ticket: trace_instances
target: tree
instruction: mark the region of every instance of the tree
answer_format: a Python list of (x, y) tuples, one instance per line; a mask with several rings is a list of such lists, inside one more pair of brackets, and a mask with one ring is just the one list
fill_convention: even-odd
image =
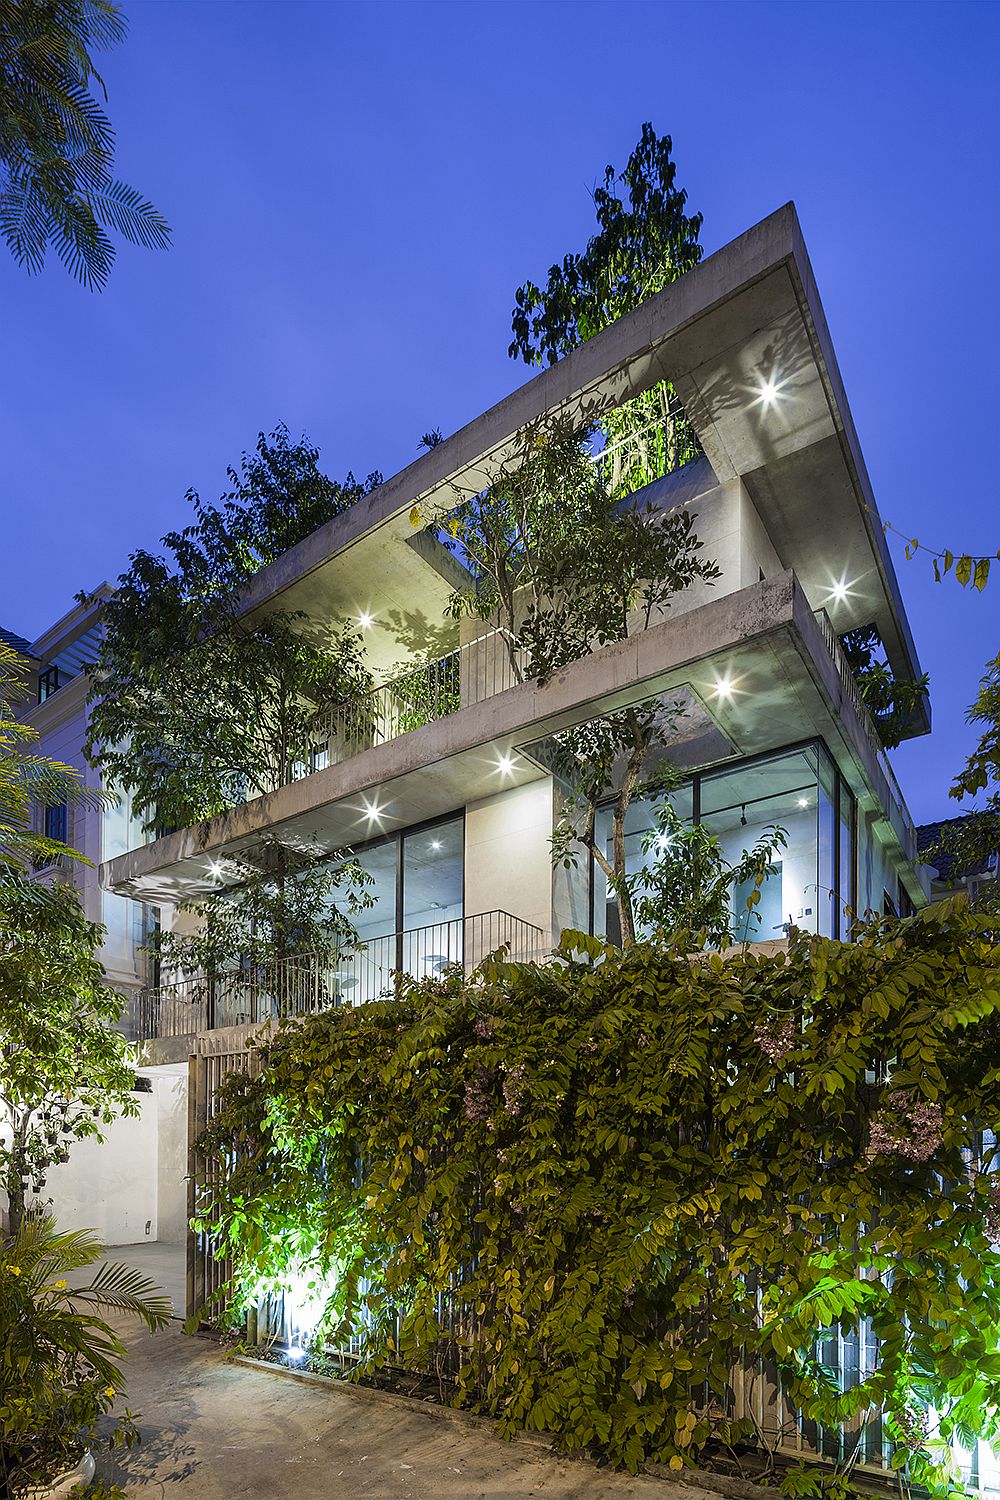
[[(530, 365), (551, 364), (686, 273), (702, 258), (699, 236), (703, 216), (685, 214), (687, 193), (677, 187), (670, 136), (659, 137), (647, 121), (624, 170), (617, 175), (612, 166), (606, 167), (604, 183), (592, 192), (598, 228), (582, 253), (571, 253), (551, 268), (542, 288), (529, 279), (516, 291), (509, 355)], [(624, 496), (700, 455), (700, 446), (669, 382), (661, 382), (601, 417), (599, 425), (609, 451), (608, 482), (614, 494)]]
[(38, 739), (37, 730), (14, 717), (14, 705), (29, 698), (28, 664), (0, 637), (0, 880), (17, 871), (24, 872), (34, 864), (65, 859), (86, 861), (83, 855), (60, 840), (51, 838), (33, 827), (34, 807), (61, 804), (99, 806), (103, 800), (99, 792), (86, 788), (77, 769), (38, 755), (29, 748)]
[(197, 929), (190, 933), (160, 932), (155, 945), (156, 958), (175, 971), (201, 977), (208, 993), (235, 972), (254, 976), (288, 959), (316, 957), (328, 968), (341, 953), (357, 945), (357, 932), (350, 918), (373, 903), (365, 888), (371, 881), (348, 850), (324, 857), (322, 861), (282, 844), (272, 836), (251, 851), (244, 850), (227, 858), (219, 877), (226, 881), (216, 892), (179, 902), (177, 910), (197, 915)]
[[(685, 507), (665, 512), (651, 503), (617, 499), (579, 434), (543, 429), (530, 435), (488, 488), (450, 509), (439, 509), (429, 518), (458, 551), (472, 575), (472, 585), (451, 595), (451, 611), (495, 622), (515, 680), (534, 678), (543, 683), (563, 666), (649, 625), (668, 611), (674, 598), (696, 580), (711, 584), (719, 575), (717, 564), (703, 557), (692, 514)], [(625, 876), (624, 821), (655, 746), (668, 746), (680, 710), (656, 702), (624, 708), (554, 737), (551, 764), (565, 785), (568, 810), (553, 840), (554, 859), (571, 866), (575, 841), (591, 852), (606, 874), (619, 907), (623, 944), (635, 937), (631, 895)], [(613, 795), (613, 856), (609, 862), (595, 834), (598, 806)], [(428, 519), (416, 510), (414, 520)]]
[[(553, 363), (692, 268), (702, 258), (699, 236), (703, 216), (684, 214), (688, 194), (675, 186), (676, 166), (671, 157), (672, 143), (670, 136), (659, 137), (647, 121), (624, 170), (617, 175), (612, 165), (606, 166), (603, 186), (594, 189), (593, 198), (599, 228), (582, 253), (571, 253), (550, 269), (544, 288), (528, 280), (516, 292), (512, 323), (513, 338), (508, 353), (530, 364)], [(619, 193), (619, 185), (626, 190), (626, 200)]]
[[(89, 1231), (58, 1233), (51, 1218), (32, 1214), (3, 1245), (0, 1279), (0, 1497), (39, 1495), (89, 1448), (132, 1446), (140, 1440), (131, 1412), (108, 1419), (125, 1386), (119, 1361), (127, 1353), (118, 1329), (108, 1322), (106, 1314), (140, 1320), (152, 1333), (169, 1323), (170, 1303), (141, 1273), (127, 1265), (108, 1263), (93, 1269), (104, 1256), (104, 1248)], [(97, 1500), (111, 1500), (122, 1492), (103, 1485), (86, 1491)], [(77, 1274), (90, 1268), (89, 1280)]]
[(21, 879), (0, 880), (0, 1105), (5, 1129), (0, 1144), (0, 1183), (7, 1194), (11, 1232), (17, 1232), (29, 1191), (42, 1192), (49, 1167), (67, 1159), (70, 1142), (89, 1136), (100, 1137), (116, 1116), (137, 1114), (130, 1046), (116, 1027), (126, 1006), (122, 995), (108, 986), (97, 957), (104, 929), (86, 920), (75, 893), (67, 886), (54, 886), (43, 895)]
[(877, 627), (869, 625), (848, 631), (840, 639), (845, 656), (854, 674), (862, 698), (871, 715), (885, 749), (895, 748), (906, 734), (913, 712), (927, 693), (929, 678), (926, 672), (919, 679), (897, 678), (888, 664)]
[(107, 95), (91, 54), (122, 43), (127, 25), (119, 8), (109, 0), (0, 0), (0, 231), (16, 261), (32, 272), (41, 271), (50, 245), (71, 274), (91, 288), (104, 288), (116, 254), (111, 233), (148, 248), (167, 248), (171, 231), (164, 217), (136, 191), (113, 177), (114, 130), (94, 97), (92, 85)]
[[(755, 910), (761, 899), (761, 889), (770, 875), (774, 859), (788, 843), (784, 829), (769, 825), (734, 865), (725, 856), (719, 841), (704, 825), (685, 823), (662, 793), (654, 799), (653, 826), (643, 837), (643, 854), (650, 856), (629, 882), (637, 927), (649, 940), (669, 947), (683, 945), (683, 934), (690, 934), (692, 948), (707, 945), (721, 950), (736, 942), (750, 942), (761, 921)], [(735, 891), (749, 887), (742, 910), (734, 906)]]
[(186, 825), (285, 784), (312, 767), (314, 755), (329, 740), (339, 711), (355, 718), (371, 687), (357, 628), (278, 610), (252, 621), (243, 613), (241, 592), (259, 569), (378, 485), (379, 475), (338, 485), (319, 470), (317, 450), (279, 427), (229, 472), (232, 488), (215, 507), (188, 493), (196, 515), (192, 526), (163, 538), (165, 555), (136, 552), (113, 597), (103, 605), (104, 639), (94, 668), (87, 754), (108, 778), (130, 793), (151, 828)]

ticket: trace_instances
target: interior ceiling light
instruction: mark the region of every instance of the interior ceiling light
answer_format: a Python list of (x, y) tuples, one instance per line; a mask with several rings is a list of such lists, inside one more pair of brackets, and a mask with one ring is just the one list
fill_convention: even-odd
[(361, 612), (358, 617), (358, 625), (363, 630), (367, 630), (371, 628), (374, 623), (374, 618), (369, 612)]

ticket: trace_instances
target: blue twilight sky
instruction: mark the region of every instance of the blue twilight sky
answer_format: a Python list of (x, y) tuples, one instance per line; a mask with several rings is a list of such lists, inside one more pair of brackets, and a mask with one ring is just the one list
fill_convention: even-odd
[[(164, 255), (123, 247), (106, 293), (86, 293), (56, 263), (32, 280), (0, 253), (0, 512), (0, 622), (32, 638), (68, 608), (74, 591), (117, 576), (131, 551), (186, 520), (185, 489), (220, 494), (227, 464), (281, 419), (316, 440), (329, 473), (392, 473), (412, 459), (424, 429), (455, 430), (527, 377), (506, 355), (513, 288), (586, 240), (594, 219), (588, 193), (608, 161), (622, 167), (645, 119), (673, 137), (680, 179), (704, 217), (703, 244), (709, 253), (791, 198), (796, 202), (882, 514), (930, 542), (975, 550), (1000, 548), (1000, 510), (993, 445), (997, 424), (1000, 5), (992, 3), (868, 3), (581, 0), (402, 0), (124, 0), (132, 34), (103, 64), (119, 144), (117, 172), (157, 203), (173, 225), (176, 246)], [(932, 677), (935, 733), (896, 752), (895, 763), (917, 821), (950, 812), (946, 786), (972, 739), (962, 720), (986, 659), (1000, 649), (1000, 575), (982, 598), (932, 584), (926, 564), (905, 562), (894, 550), (920, 654)]]

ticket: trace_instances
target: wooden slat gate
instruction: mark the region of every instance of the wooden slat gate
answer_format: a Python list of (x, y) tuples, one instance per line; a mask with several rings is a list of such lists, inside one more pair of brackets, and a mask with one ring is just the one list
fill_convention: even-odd
[[(212, 1167), (195, 1145), (202, 1133), (215, 1117), (220, 1086), (225, 1078), (236, 1071), (254, 1076), (260, 1069), (260, 1052), (254, 1048), (212, 1055), (192, 1055), (189, 1060), (188, 1127), (188, 1166), (187, 1195), (189, 1220), (196, 1214), (206, 1191), (212, 1188)], [(211, 1302), (221, 1312), (221, 1289), (231, 1273), (229, 1258), (217, 1255), (208, 1234), (189, 1232), (187, 1239), (186, 1315), (190, 1320)]]

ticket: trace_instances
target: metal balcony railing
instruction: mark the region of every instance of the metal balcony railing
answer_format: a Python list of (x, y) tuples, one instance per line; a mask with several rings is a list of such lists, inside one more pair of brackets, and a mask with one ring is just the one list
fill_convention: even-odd
[(477, 705), (524, 680), (518, 664), (518, 652), (503, 630), (492, 630), (443, 657), (411, 668), (375, 688), (362, 703), (348, 710), (336, 710), (318, 725), (310, 765), (301, 764), (299, 775), (334, 764), (452, 714), (462, 708)]
[(437, 976), (456, 964), (469, 973), (490, 954), (502, 948), (510, 960), (526, 961), (542, 959), (546, 950), (545, 934), (540, 928), (500, 909), (371, 938), (337, 955), (311, 953), (233, 970), (213, 977), (197, 976), (140, 992), (134, 1003), (136, 1041), (142, 1041), (240, 1025), (255, 1025), (286, 1016), (305, 1015), (344, 1005), (356, 1005), (395, 994), (401, 975), (419, 979)]

